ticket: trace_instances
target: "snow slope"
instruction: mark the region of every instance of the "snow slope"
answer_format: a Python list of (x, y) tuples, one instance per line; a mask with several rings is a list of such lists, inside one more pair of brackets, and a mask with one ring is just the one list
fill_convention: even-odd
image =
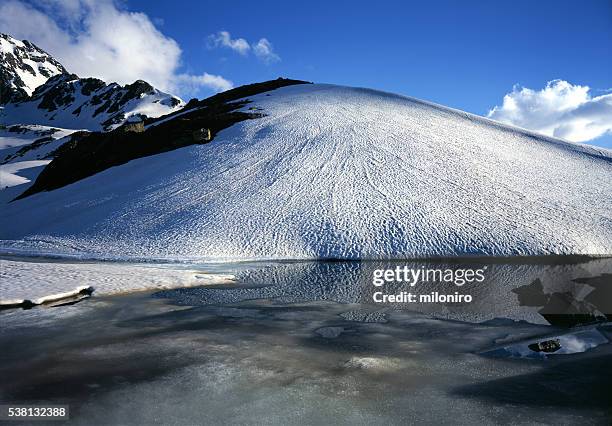
[(2, 188), (15, 186), (30, 182), (28, 178), (17, 174), (19, 171), (36, 167), (45, 166), (52, 160), (36, 160), (32, 161), (23, 161), (5, 164), (0, 164), (0, 189)]
[(249, 106), (261, 108), (266, 117), (241, 122), (219, 133), (210, 144), (189, 147), (132, 161), (57, 190), (37, 194), (1, 207), (0, 236), (4, 250), (24, 249), (116, 257), (175, 258), (359, 258), (449, 256), (465, 254), (508, 255), (572, 254), (612, 255), (612, 152), (557, 140), (500, 124), (479, 117), (412, 99), (371, 90), (324, 85), (298, 85), (255, 96)]
[(50, 162), (54, 151), (61, 145), (69, 140), (69, 136), (76, 131), (39, 125), (15, 125), (0, 130), (0, 205), (4, 204), (14, 198), (22, 192), (21, 188), (35, 180), (44, 167)]
[(55, 128), (47, 126), (35, 125), (26, 125), (28, 126), (15, 125), (4, 129), (0, 128), (0, 162), (4, 161), (4, 154), (8, 155), (12, 151), (18, 151), (19, 149), (10, 149), (21, 147), (24, 145), (28, 145), (37, 140), (42, 138), (49, 137), (53, 139), (60, 139), (71, 134), (75, 130)]

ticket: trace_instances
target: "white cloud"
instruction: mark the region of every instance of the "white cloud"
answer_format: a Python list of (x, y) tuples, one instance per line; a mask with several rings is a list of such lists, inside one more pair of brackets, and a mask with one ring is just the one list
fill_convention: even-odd
[(220, 76), (206, 73), (200, 75), (179, 74), (176, 78), (177, 83), (181, 88), (181, 92), (185, 94), (190, 95), (197, 93), (198, 88), (202, 86), (207, 87), (216, 92), (219, 92), (231, 89), (233, 86), (232, 82)]
[(213, 34), (208, 37), (209, 47), (213, 48), (216, 47), (220, 47), (220, 46), (229, 48), (237, 52), (242, 55), (246, 55), (249, 51), (251, 47), (245, 39), (241, 38), (236, 39), (232, 39), (230, 33), (226, 31), (220, 31), (215, 34)]
[(256, 56), (264, 62), (269, 63), (280, 61), (280, 57), (274, 52), (272, 45), (266, 38), (262, 38), (253, 46), (253, 50)]
[[(182, 50), (174, 40), (160, 32), (145, 14), (126, 11), (118, 8), (112, 0), (72, 0), (68, 1), (50, 0), (39, 0), (34, 7), (19, 0), (10, 0), (0, 4), (0, 29), (17, 38), (30, 40), (54, 56), (70, 71), (84, 77), (97, 77), (109, 82), (114, 81), (123, 84), (130, 83), (137, 79), (143, 79), (160, 89), (181, 94), (183, 81), (189, 80), (191, 89), (196, 85), (216, 90), (230, 87), (231, 83), (219, 76), (212, 76), (205, 73), (199, 76), (191, 76), (179, 73)], [(226, 83), (220, 84), (221, 79)]]
[(612, 131), (612, 93), (593, 97), (588, 86), (575, 85), (563, 80), (554, 80), (547, 83), (546, 87), (541, 90), (535, 90), (515, 86), (511, 92), (505, 95), (501, 106), (496, 106), (488, 112), (488, 117), (500, 121), (536, 131), (543, 134), (577, 142), (582, 142), (592, 140)]
[(265, 38), (261, 38), (257, 43), (250, 44), (243, 38), (232, 39), (231, 34), (227, 31), (220, 31), (215, 34), (211, 34), (208, 38), (208, 48), (227, 47), (245, 56), (252, 50), (256, 57), (266, 64), (276, 62), (281, 60), (279, 55), (274, 52), (273, 47), (269, 40)]

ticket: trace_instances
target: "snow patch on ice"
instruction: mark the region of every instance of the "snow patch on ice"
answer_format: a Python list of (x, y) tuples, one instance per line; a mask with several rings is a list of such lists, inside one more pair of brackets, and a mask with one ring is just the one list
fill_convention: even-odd
[(227, 284), (233, 282), (234, 277), (229, 274), (221, 274), (207, 273), (197, 270), (167, 267), (160, 265), (142, 265), (115, 263), (110, 262), (104, 263), (62, 263), (51, 261), (36, 262), (0, 259), (0, 300), (17, 299), (43, 300), (48, 295), (73, 291), (76, 288), (92, 286), (98, 295), (103, 295), (142, 290), (163, 289), (219, 284)]

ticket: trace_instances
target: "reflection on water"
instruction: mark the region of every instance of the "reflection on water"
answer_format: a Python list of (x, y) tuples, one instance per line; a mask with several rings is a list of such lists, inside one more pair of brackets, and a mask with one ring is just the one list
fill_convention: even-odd
[[(227, 304), (256, 299), (272, 299), (279, 303), (292, 303), (312, 301), (331, 301), (341, 303), (360, 303), (384, 310), (398, 309), (422, 312), (438, 317), (476, 322), (504, 318), (566, 327), (605, 320), (612, 312), (612, 259), (598, 259), (583, 261), (560, 258), (487, 261), (479, 260), (433, 261), (325, 262), (289, 262), (253, 266), (237, 272), (237, 284), (230, 286), (205, 287), (171, 290), (158, 293), (158, 297), (169, 298), (180, 304), (193, 305)], [(373, 277), (376, 270), (394, 270), (399, 267), (417, 270), (484, 270), (484, 280), (456, 286), (453, 282), (421, 281), (412, 286), (405, 282), (388, 283), (379, 287), (373, 286)], [(429, 303), (417, 301), (413, 303), (375, 303), (373, 299), (375, 291), (393, 295), (408, 291), (417, 295), (428, 295), (432, 293), (470, 295), (473, 300), (468, 303)]]

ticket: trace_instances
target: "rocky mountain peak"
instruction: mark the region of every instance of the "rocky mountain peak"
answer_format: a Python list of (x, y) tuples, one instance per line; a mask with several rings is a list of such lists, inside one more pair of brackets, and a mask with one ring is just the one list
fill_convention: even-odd
[(67, 73), (66, 68), (49, 54), (32, 43), (26, 40), (21, 41), (14, 38), (9, 35), (0, 33), (0, 104), (23, 100), (32, 94), (36, 88), (43, 84), (51, 77)]
[(40, 125), (73, 129), (84, 129), (96, 131), (108, 131), (120, 125), (131, 116), (156, 117), (175, 111), (183, 105), (183, 100), (155, 88), (146, 81), (138, 80), (125, 86), (115, 83), (108, 83), (96, 78), (82, 78), (75, 74), (70, 73), (53, 57), (27, 40), (20, 41), (6, 34), (0, 34), (0, 104), (5, 105), (0, 112), (0, 122), (4, 125)]

